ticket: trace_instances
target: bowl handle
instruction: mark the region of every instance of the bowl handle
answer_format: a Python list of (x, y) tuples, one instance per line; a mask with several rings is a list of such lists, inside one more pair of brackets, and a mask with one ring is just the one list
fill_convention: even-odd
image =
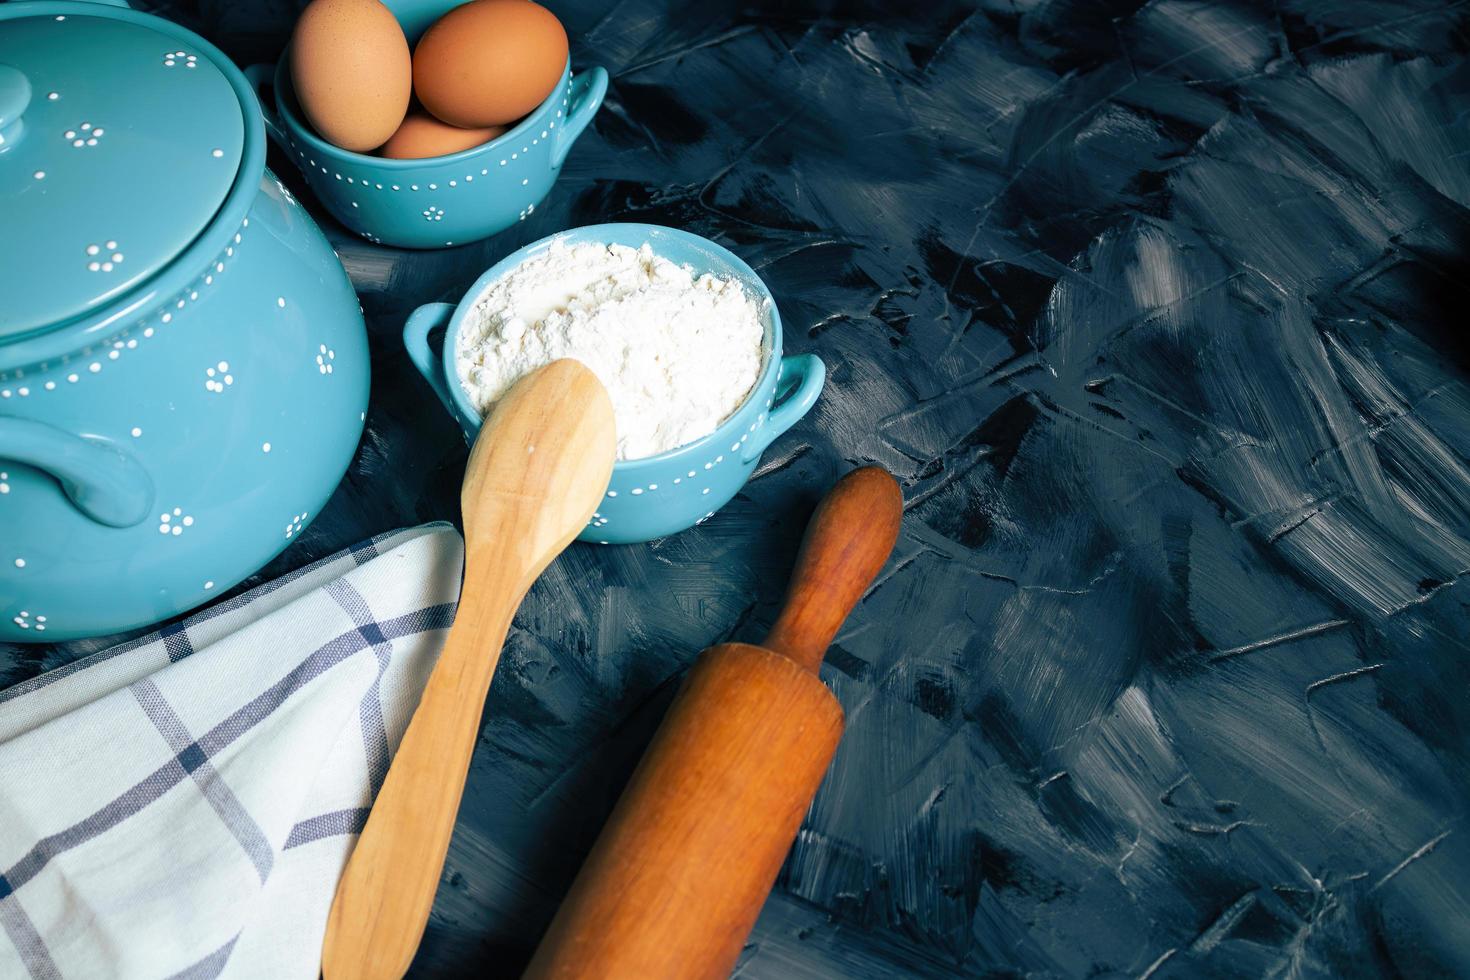
[(746, 448), (743, 459), (747, 463), (754, 462), (767, 447), (808, 413), (817, 400), (825, 381), (826, 371), (823, 362), (815, 355), (805, 354), (782, 357), (774, 401), (765, 425), (757, 429), (756, 435)]
[(36, 420), (0, 417), (0, 459), (11, 459), (46, 472), (56, 479), (71, 502), (80, 512), (97, 523), (118, 528), (131, 527), (143, 521), (153, 508), (155, 488), (142, 465), (132, 456), (99, 439), (72, 434)]
[(453, 398), (440, 358), (436, 356), (429, 343), (429, 335), (436, 330), (446, 327), (456, 307), (452, 303), (428, 303), (415, 309), (407, 319), (403, 332), (404, 344), (411, 361), (441, 401), (452, 417), (458, 420), (468, 435), (473, 436), (473, 430), (462, 416)]
[(569, 104), (565, 119), (552, 154), (552, 166), (557, 169), (561, 166), (575, 141), (590, 122), (602, 104), (608, 87), (608, 72), (600, 66), (595, 66), (575, 76), (571, 82)]
[(276, 64), (257, 63), (243, 69), (244, 74), (258, 98), (265, 128), (270, 138), (281, 148), (289, 150), (285, 132), (276, 114), (273, 103), (264, 98), (262, 92), (265, 87), (273, 85), (276, 68)]

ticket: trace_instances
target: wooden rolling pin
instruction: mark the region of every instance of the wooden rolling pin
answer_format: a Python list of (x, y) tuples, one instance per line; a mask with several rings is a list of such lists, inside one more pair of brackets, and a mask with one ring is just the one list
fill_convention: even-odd
[(872, 466), (843, 477), (819, 506), (809, 525), (783, 611), (762, 647), (731, 642), (708, 649), (698, 658), (533, 958), (525, 977), (649, 980), (729, 977), (836, 749), (843, 726), (843, 710), (816, 673), (838, 628), (882, 567), (895, 544), (902, 513), (902, 495), (892, 476)]

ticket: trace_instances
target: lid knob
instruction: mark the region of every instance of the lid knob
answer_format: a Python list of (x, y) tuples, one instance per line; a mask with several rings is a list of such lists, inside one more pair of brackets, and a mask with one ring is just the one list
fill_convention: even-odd
[(10, 148), (20, 137), (23, 127), (21, 117), (30, 102), (31, 87), (28, 79), (21, 71), (9, 65), (0, 64), (0, 154)]

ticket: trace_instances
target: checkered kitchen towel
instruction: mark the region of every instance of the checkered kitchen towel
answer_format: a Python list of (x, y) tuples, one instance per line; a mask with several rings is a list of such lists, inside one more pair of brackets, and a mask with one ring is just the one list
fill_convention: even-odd
[(381, 536), (167, 628), (0, 692), (0, 978), (317, 977), (325, 922), (338, 878), (453, 619), (463, 557), (462, 540), (449, 525), (431, 525)]

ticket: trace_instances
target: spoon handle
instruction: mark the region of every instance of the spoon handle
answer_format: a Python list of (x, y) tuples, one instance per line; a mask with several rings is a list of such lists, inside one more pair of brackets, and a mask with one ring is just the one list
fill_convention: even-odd
[(454, 827), (486, 697), (512, 617), (527, 589), (523, 581), (498, 581), (495, 564), (480, 563), (473, 588), (480, 601), (463, 604), (339, 884), (327, 924), (322, 969), (326, 980), (341, 978), (399, 978), (407, 971), (425, 929)]

